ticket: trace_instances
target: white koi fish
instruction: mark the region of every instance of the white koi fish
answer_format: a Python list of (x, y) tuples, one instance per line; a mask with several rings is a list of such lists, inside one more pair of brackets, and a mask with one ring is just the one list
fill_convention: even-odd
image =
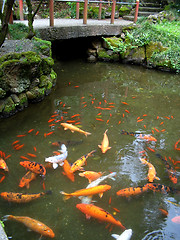
[[(99, 177), (99, 178), (94, 181), (93, 181), (89, 184), (88, 185), (86, 188), (89, 188), (94, 187), (98, 185), (103, 181), (108, 178), (109, 178), (115, 181), (114, 175), (115, 177), (116, 173), (117, 172), (113, 172), (109, 174), (108, 175)], [(81, 203), (90, 204), (91, 204), (92, 200), (92, 196), (87, 196), (83, 197), (78, 197), (81, 199)]]
[(130, 240), (130, 239), (132, 235), (132, 229), (129, 229), (125, 230), (121, 235), (115, 234), (110, 235), (115, 238), (117, 240)]
[(45, 157), (45, 162), (48, 162), (53, 164), (53, 168), (55, 169), (59, 166), (57, 165), (63, 166), (64, 162), (64, 161), (67, 157), (68, 153), (66, 146), (63, 144), (62, 143), (61, 148), (59, 151), (60, 152), (63, 154), (53, 156), (46, 158)]

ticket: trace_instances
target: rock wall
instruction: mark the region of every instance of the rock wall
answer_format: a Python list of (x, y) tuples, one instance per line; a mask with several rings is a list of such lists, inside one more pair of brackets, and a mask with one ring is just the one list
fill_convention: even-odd
[(52, 88), (56, 82), (56, 74), (52, 67), (54, 62), (51, 56), (51, 43), (49, 42), (35, 38), (31, 40), (6, 40), (0, 49), (0, 118), (5, 118), (10, 116), (22, 110), (27, 107), (29, 103), (34, 102), (38, 102), (42, 100), (45, 96), (49, 94)]

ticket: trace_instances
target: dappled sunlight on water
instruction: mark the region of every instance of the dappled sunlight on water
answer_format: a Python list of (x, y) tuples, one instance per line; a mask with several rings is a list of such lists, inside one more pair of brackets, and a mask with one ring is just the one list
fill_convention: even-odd
[[(57, 141), (64, 142), (67, 147), (68, 153), (67, 160), (72, 163), (82, 156), (93, 150), (97, 151), (88, 159), (84, 169), (101, 172), (117, 172), (115, 181), (108, 179), (101, 184), (111, 184), (111, 190), (105, 192), (101, 199), (97, 195), (93, 197), (94, 204), (108, 211), (127, 228), (132, 228), (133, 232), (132, 239), (155, 239), (173, 239), (177, 240), (180, 238), (179, 225), (170, 221), (174, 217), (180, 215), (180, 206), (173, 203), (180, 204), (180, 195), (176, 193), (167, 193), (148, 191), (139, 196), (134, 196), (127, 199), (116, 195), (116, 192), (123, 188), (143, 186), (147, 183), (148, 166), (140, 162), (140, 157), (145, 157), (155, 168), (160, 181), (154, 179), (154, 182), (180, 189), (179, 180), (180, 155), (178, 150), (173, 149), (180, 136), (179, 132), (180, 118), (180, 105), (179, 76), (172, 74), (154, 71), (135, 66), (105, 63), (89, 64), (78, 60), (70, 62), (57, 62), (54, 67), (58, 75), (57, 84), (50, 95), (38, 104), (32, 104), (28, 108), (9, 119), (0, 120), (1, 135), (0, 144), (0, 150), (5, 152), (6, 156), (11, 155), (6, 161), (9, 168), (9, 173), (5, 173), (5, 180), (0, 184), (1, 192), (6, 191), (29, 193), (36, 193), (44, 191), (43, 187), (45, 182), (45, 188), (52, 191), (52, 195), (47, 195), (31, 202), (22, 204), (10, 203), (0, 198), (0, 217), (9, 214), (32, 217), (44, 223), (52, 228), (58, 240), (63, 239), (113, 239), (110, 234), (114, 233), (121, 234), (122, 230), (116, 226), (110, 233), (105, 227), (107, 224), (94, 219), (86, 220), (85, 215), (76, 208), (76, 204), (80, 203), (80, 199), (74, 198), (64, 201), (60, 191), (71, 192), (87, 187), (88, 180), (81, 177), (75, 171), (75, 182), (71, 182), (63, 173), (62, 166), (55, 169), (48, 169), (44, 180), (39, 176), (31, 182), (29, 189), (18, 187), (19, 181), (27, 170), (18, 164), (24, 156), (43, 165), (45, 158), (53, 155), (53, 151), (57, 151), (58, 147), (51, 144)], [(30, 232), (20, 223), (6, 221), (5, 226), (6, 233), (15, 240), (24, 239), (29, 240), (39, 239), (39, 233)], [(176, 172), (178, 183), (174, 184), (170, 181), (164, 162), (156, 156), (156, 152), (164, 158), (166, 157), (168, 162)], [(66, 131), (59, 123), (67, 121), (92, 134), (87, 137), (77, 132)], [(104, 155), (98, 146), (102, 141), (106, 128), (110, 149)], [(157, 141), (148, 142), (137, 137), (139, 133), (152, 135)], [(15, 150), (12, 144), (18, 140), (17, 144), (24, 145), (21, 149)], [(169, 214), (165, 217), (160, 213), (159, 208), (167, 210)], [(122, 130), (136, 134), (126, 135), (122, 134)], [(33, 153), (37, 157), (32, 157)]]

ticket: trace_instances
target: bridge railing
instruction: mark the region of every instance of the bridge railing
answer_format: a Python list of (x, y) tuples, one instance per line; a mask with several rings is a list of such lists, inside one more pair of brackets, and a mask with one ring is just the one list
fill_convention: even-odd
[[(101, 20), (101, 18), (102, 4), (111, 4), (112, 6), (111, 15), (111, 19), (110, 23), (113, 24), (114, 24), (115, 14), (115, 10), (116, 4), (127, 5), (135, 5), (135, 7), (134, 22), (136, 23), (138, 15), (139, 4), (139, 0), (134, 0), (134, 2), (121, 2), (114, 0), (109, 1), (97, 0), (57, 0), (49, 0), (49, 7), (50, 25), (52, 27), (54, 27), (54, 1), (61, 2), (76, 2), (76, 19), (79, 19), (79, 5), (80, 3), (84, 3), (83, 16), (83, 24), (87, 24), (87, 17), (88, 7), (88, 3), (95, 3), (99, 4), (99, 9), (98, 20)], [(20, 20), (23, 20), (23, 0), (19, 0), (20, 18)]]

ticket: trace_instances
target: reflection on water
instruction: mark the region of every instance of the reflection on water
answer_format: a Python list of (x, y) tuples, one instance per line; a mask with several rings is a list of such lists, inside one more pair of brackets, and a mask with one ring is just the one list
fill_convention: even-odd
[[(180, 105), (179, 76), (127, 65), (104, 63), (88, 64), (78, 60), (70, 62), (57, 62), (54, 69), (58, 74), (57, 84), (50, 95), (42, 102), (33, 104), (24, 111), (8, 119), (0, 120), (1, 135), (0, 144), (0, 150), (5, 152), (6, 156), (11, 155), (6, 161), (9, 168), (9, 173), (5, 173), (6, 177), (4, 181), (0, 183), (1, 191), (8, 191), (28, 193), (37, 193), (43, 191), (43, 179), (39, 176), (31, 183), (29, 189), (21, 188), (17, 185), (26, 171), (19, 163), (24, 155), (32, 161), (44, 163), (45, 158), (53, 155), (53, 151), (57, 151), (58, 147), (51, 145), (57, 141), (64, 142), (68, 150), (68, 161), (72, 163), (85, 154), (95, 149), (96, 153), (87, 159), (87, 165), (84, 166), (85, 170), (89, 170), (108, 173), (113, 171), (117, 171), (116, 180), (107, 179), (104, 183), (111, 185), (111, 190), (104, 193), (102, 199), (97, 196), (92, 197), (96, 205), (103, 208), (109, 212), (125, 226), (133, 230), (132, 239), (180, 239), (179, 225), (170, 220), (175, 216), (180, 215), (180, 208), (172, 203), (180, 203), (179, 194), (164, 194), (160, 192), (146, 192), (139, 196), (135, 196), (128, 199), (121, 197), (117, 197), (116, 192), (122, 188), (142, 186), (147, 183), (148, 166), (141, 164), (139, 159), (142, 155), (147, 158), (149, 162), (153, 164), (160, 180), (155, 182), (179, 189), (179, 170), (180, 164), (176, 161), (180, 161), (179, 151), (174, 149), (174, 145), (179, 138), (180, 113), (179, 109)], [(63, 173), (62, 167), (55, 169), (47, 169), (45, 184), (46, 190), (52, 190), (52, 195), (47, 195), (30, 203), (22, 204), (9, 203), (2, 199), (0, 201), (0, 217), (9, 214), (31, 217), (43, 222), (54, 230), (57, 239), (113, 239), (110, 234), (114, 233), (121, 234), (122, 230), (115, 226), (111, 233), (105, 228), (106, 224), (93, 219), (87, 220), (84, 215), (76, 208), (76, 204), (81, 202), (77, 197), (64, 201), (60, 191), (71, 192), (84, 188), (88, 185), (87, 179), (80, 177), (76, 171), (75, 176), (75, 183), (71, 182)], [(8, 221), (4, 225), (7, 234), (15, 240), (24, 239), (30, 240), (39, 239), (39, 234), (27, 231), (26, 227), (19, 223)], [(155, 156), (156, 152), (166, 158), (176, 172), (178, 182), (175, 186), (170, 180), (163, 161)], [(77, 132), (73, 133), (64, 130), (60, 123), (66, 120), (93, 134), (87, 137)], [(134, 136), (121, 134), (122, 130), (147, 134), (152, 134), (158, 142), (147, 142)], [(98, 147), (101, 142), (106, 128), (111, 148), (104, 155)], [(19, 139), (18, 144), (23, 145), (21, 149), (15, 150), (12, 144)], [(169, 213), (166, 218), (160, 213), (159, 208), (166, 209)], [(36, 154), (34, 158), (26, 153)], [(25, 135), (20, 137), (16, 135)], [(111, 204), (109, 200), (111, 196)]]

